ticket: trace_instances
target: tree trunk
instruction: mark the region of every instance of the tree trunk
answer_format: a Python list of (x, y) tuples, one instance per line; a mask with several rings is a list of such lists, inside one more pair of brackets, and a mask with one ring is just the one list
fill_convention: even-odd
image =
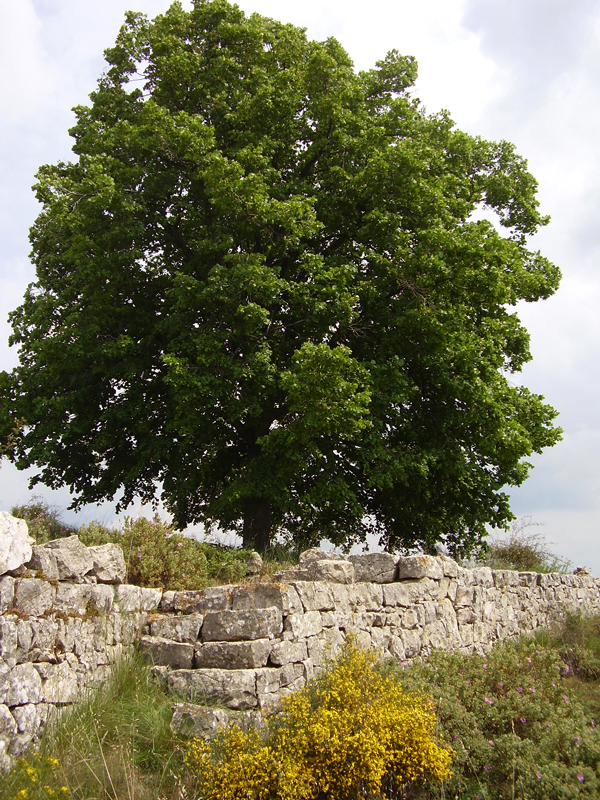
[(243, 547), (249, 549), (253, 549), (259, 552), (263, 552), (270, 546), (271, 520), (271, 512), (270, 503), (263, 501), (256, 501), (248, 505), (244, 513), (243, 528)]

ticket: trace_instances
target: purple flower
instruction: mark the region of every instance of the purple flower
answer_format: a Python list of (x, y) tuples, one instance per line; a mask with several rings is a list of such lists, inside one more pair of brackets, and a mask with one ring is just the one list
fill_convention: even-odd
[(565, 695), (564, 697), (563, 695), (564, 701), (567, 705), (569, 702), (569, 698)]
[(455, 735), (452, 737), (452, 741), (456, 741), (458, 738), (459, 737)]
[(485, 664), (483, 665), (483, 669), (486, 669), (487, 671), (488, 666), (489, 665)]
[(539, 780), (541, 780), (542, 777), (541, 773), (537, 772), (536, 775)]
[(518, 688), (517, 686), (517, 691), (518, 693), (522, 693), (523, 692), (523, 688), (519, 686)]
[(504, 683), (503, 682), (499, 682), (497, 685), (498, 688), (502, 689), (504, 685)]
[(185, 578), (185, 573), (182, 573), (182, 577)]
[(183, 543), (182, 542), (178, 542), (177, 545), (179, 547), (181, 547)]
[(575, 736), (573, 740), (574, 740), (574, 742), (578, 743), (580, 740), (580, 738), (576, 736)]
[(488, 744), (493, 747), (494, 746), (494, 742), (492, 740), (488, 740)]
[(527, 719), (525, 717), (521, 717), (523, 718), (520, 718), (520, 720), (522, 724), (526, 724), (527, 723)]
[(584, 776), (582, 773), (578, 773), (577, 777), (580, 782), (584, 782), (585, 780)]
[(527, 661), (531, 664), (532, 663), (532, 659), (529, 657), (527, 657)]
[(530, 693), (536, 693), (536, 691), (534, 687), (532, 687), (529, 689)]
[(471, 680), (467, 679), (466, 682), (468, 684), (472, 683), (471, 682)]
[(488, 703), (491, 707), (494, 703), (494, 701), (489, 698), (485, 697), (484, 698), (484, 702)]
[(487, 765), (484, 765), (484, 770), (487, 771), (490, 769), (489, 765), (485, 764)]
[(591, 724), (591, 726), (595, 728), (596, 726), (595, 722), (592, 719)]
[(570, 670), (569, 666), (565, 666), (564, 671), (565, 674), (569, 674)]

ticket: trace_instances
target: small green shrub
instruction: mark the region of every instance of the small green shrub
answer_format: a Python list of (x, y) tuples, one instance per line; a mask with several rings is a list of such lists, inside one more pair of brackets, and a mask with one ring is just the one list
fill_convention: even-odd
[(17, 505), (11, 508), (11, 514), (15, 517), (23, 519), (27, 522), (29, 533), (35, 540), (38, 545), (60, 538), (70, 536), (78, 532), (76, 527), (66, 523), (61, 519), (60, 510), (56, 507), (49, 504), (40, 497), (34, 496), (26, 503), (22, 505)]
[(127, 582), (146, 587), (160, 587), (171, 590), (199, 589), (218, 583), (240, 582), (245, 576), (249, 551), (224, 548), (200, 542), (185, 536), (155, 515), (153, 520), (142, 518), (134, 519), (126, 518), (122, 529), (114, 530), (94, 522), (79, 529), (79, 538), (88, 546), (115, 542), (122, 547), (127, 567)]
[(528, 571), (543, 573), (558, 572), (568, 572), (571, 566), (569, 561), (558, 556), (550, 550), (543, 534), (527, 533), (527, 528), (539, 526), (528, 517), (524, 517), (513, 524), (505, 539), (492, 539), (487, 546), (479, 555), (477, 561), (493, 569), (505, 570)]
[[(589, 717), (570, 681), (570, 669), (561, 658), (558, 650), (534, 639), (500, 644), (487, 656), (435, 653), (424, 662), (402, 672), (395, 664), (387, 664), (385, 670), (396, 672), (409, 692), (425, 688), (433, 694), (441, 735), (452, 744), (455, 753), (454, 774), (445, 787), (446, 797), (458, 797), (462, 800), (519, 798), (523, 800), (543, 800), (600, 797), (600, 741), (594, 719)], [(440, 798), (442, 794), (432, 785), (429, 797)]]
[(255, 730), (245, 733), (233, 726), (211, 742), (195, 739), (188, 748), (185, 760), (187, 770), (197, 781), (197, 797), (203, 800), (348, 800), (352, 798), (375, 798), (398, 797), (405, 785), (426, 778), (436, 783), (449, 776), (450, 750), (436, 742), (436, 720), (431, 704), (424, 693), (405, 693), (398, 682), (374, 672), (375, 655), (360, 651), (350, 644), (325, 673), (301, 690), (285, 699), (282, 714), (269, 717), (267, 735), (263, 738)]

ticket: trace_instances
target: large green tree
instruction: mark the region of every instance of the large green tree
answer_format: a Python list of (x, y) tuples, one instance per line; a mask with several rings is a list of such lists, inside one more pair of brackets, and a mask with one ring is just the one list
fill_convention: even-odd
[[(417, 64), (393, 51), (372, 70), (358, 74), (338, 41), (308, 42), (303, 30), (244, 12), (223, 0), (197, 0), (189, 13), (176, 3), (154, 21), (129, 13), (89, 105), (76, 108), (74, 162), (41, 167), (35, 192), (43, 208), (30, 233), (38, 279), (11, 318), (21, 360), (10, 380), (11, 417), (26, 424), (13, 453), (19, 467), (39, 466), (38, 480), (52, 487), (69, 486), (78, 505), (122, 495), (121, 507), (137, 496), (149, 501), (159, 492), (179, 526), (198, 521), (242, 531), (245, 543), (264, 548), (276, 530), (305, 545), (324, 538), (346, 545), (376, 531), (387, 548), (432, 547), (441, 539), (453, 550), (468, 550), (484, 535), (487, 522), (499, 527), (512, 518), (503, 485), (520, 485), (528, 473), (527, 457), (558, 440), (553, 408), (509, 379), (530, 357), (527, 334), (514, 311), (515, 303), (549, 297), (559, 285), (559, 270), (527, 245), (528, 237), (548, 221), (537, 212), (536, 182), (511, 144), (487, 142), (458, 131), (446, 113), (429, 115), (411, 93)], [(495, 225), (480, 210), (495, 213)]]

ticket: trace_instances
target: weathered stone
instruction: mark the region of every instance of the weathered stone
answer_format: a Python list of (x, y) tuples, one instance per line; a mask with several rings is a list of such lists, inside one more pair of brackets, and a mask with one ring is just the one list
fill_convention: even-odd
[(12, 708), (12, 714), (17, 726), (17, 732), (20, 734), (26, 734), (33, 736), (39, 731), (41, 719), (41, 713), (42, 709), (47, 709), (46, 704), (34, 704), (30, 703)]
[(136, 612), (140, 610), (141, 604), (141, 589), (140, 587), (128, 584), (121, 584), (116, 587), (115, 601), (121, 612)]
[(302, 610), (302, 604), (294, 586), (277, 583), (266, 583), (260, 582), (233, 587), (230, 592), (231, 610), (245, 610), (274, 607), (279, 609), (284, 614), (291, 613)]
[(48, 582), (43, 580), (33, 578), (18, 581), (15, 587), (15, 592), (14, 607), (21, 613), (30, 615), (39, 616), (43, 614), (52, 607), (56, 590), (54, 586)]
[(354, 565), (355, 571), (355, 581), (360, 582), (383, 583), (390, 583), (395, 581), (397, 577), (397, 557), (387, 553), (364, 553), (366, 554), (349, 555), (349, 561)]
[(10, 707), (18, 705), (23, 705), (27, 703), (39, 703), (42, 699), (42, 683), (40, 677), (32, 663), (23, 663), (14, 666), (7, 678), (6, 691), (4, 699), (4, 703)]
[(296, 582), (305, 581), (311, 581), (310, 572), (306, 569), (300, 568), (296, 568), (280, 571), (273, 576), (276, 581), (283, 583), (289, 583), (296, 584)]
[(178, 670), (167, 674), (167, 684), (170, 690), (180, 696), (193, 702), (203, 703), (216, 701), (229, 708), (236, 710), (243, 710), (257, 707), (256, 684), (256, 671), (251, 669), (245, 670), (195, 669), (191, 670)]
[(59, 578), (59, 575), (56, 557), (52, 550), (42, 545), (32, 545), (32, 556), (30, 560), (26, 565), (31, 571), (42, 573), (45, 578), (54, 580)]
[(222, 611), (231, 609), (231, 591), (236, 587), (230, 586), (218, 586), (196, 591), (183, 591), (173, 592), (169, 591), (164, 593), (160, 605), (161, 610), (170, 613), (198, 613), (203, 614), (209, 611)]
[(230, 715), (225, 710), (196, 705), (189, 703), (175, 704), (173, 709), (174, 713), (169, 727), (175, 735), (191, 738), (211, 739), (228, 725), (230, 721)]
[(257, 639), (250, 641), (228, 642), (207, 642), (196, 646), (194, 664), (196, 668), (241, 669), (248, 669), (264, 667), (267, 663), (271, 649), (272, 641), (268, 639)]
[(18, 732), (17, 724), (8, 707), (4, 704), (0, 704), (0, 741), (8, 745), (9, 745), (13, 738)]
[(77, 535), (73, 536), (57, 539), (48, 543), (44, 546), (52, 551), (56, 559), (59, 578), (61, 580), (69, 580), (81, 578), (93, 569), (93, 561), (88, 549), (79, 539)]
[(294, 639), (301, 639), (307, 637), (313, 636), (321, 632), (323, 626), (321, 616), (318, 611), (308, 611), (303, 614), (291, 614), (286, 617), (285, 622), (285, 630), (290, 631)]
[(96, 609), (105, 613), (109, 613), (113, 608), (115, 596), (115, 591), (113, 586), (100, 584), (101, 585), (91, 585), (89, 588), (89, 597), (90, 601)]
[(96, 576), (99, 582), (111, 584), (120, 584), (125, 582), (126, 578), (126, 566), (122, 549), (119, 545), (111, 543), (97, 546), (90, 546), (88, 549), (93, 561), (93, 565), (92, 574)]
[(156, 610), (161, 602), (162, 594), (162, 590), (157, 588), (150, 588), (140, 587), (140, 611), (145, 611), (147, 612)]
[(32, 554), (32, 547), (34, 540), (29, 536), (27, 524), (25, 520), (14, 517), (5, 511), (0, 511), (0, 575), (18, 569), (30, 561)]
[(448, 556), (444, 555), (440, 555), (438, 558), (443, 571), (444, 576), (451, 578), (456, 578), (458, 574), (458, 565), (456, 561)]
[(264, 567), (262, 557), (255, 551), (251, 551), (248, 558), (246, 562), (246, 574), (251, 576), (260, 575), (262, 572)]
[(16, 578), (5, 574), (0, 580), (0, 614), (6, 613), (13, 605)]
[(299, 557), (299, 566), (302, 568), (306, 568), (309, 562), (321, 560), (347, 560), (347, 557), (338, 553), (330, 551), (325, 551), (314, 548), (302, 552)]
[(398, 562), (398, 580), (403, 581), (409, 579), (415, 579), (430, 578), (436, 580), (440, 580), (444, 575), (442, 565), (437, 557), (423, 554), (419, 554), (400, 558)]
[(315, 581), (325, 581), (333, 583), (348, 584), (354, 583), (355, 577), (355, 572), (353, 564), (346, 560), (320, 559), (315, 559), (307, 562), (306, 567), (310, 580)]
[(192, 667), (194, 655), (194, 645), (189, 643), (171, 641), (162, 637), (144, 636), (140, 639), (138, 647), (140, 652), (150, 664), (161, 666), (169, 666), (175, 669), (189, 669)]
[(192, 614), (183, 616), (154, 615), (149, 621), (151, 635), (169, 639), (176, 642), (196, 643), (204, 618), (202, 614)]
[(347, 586), (340, 584), (327, 584), (320, 582), (297, 582), (294, 586), (305, 611), (327, 611), (337, 609), (336, 600), (339, 594), (343, 592), (347, 603), (348, 591)]
[(381, 584), (377, 583), (362, 583), (352, 585), (347, 588), (349, 604), (356, 609), (365, 609), (368, 611), (374, 611), (378, 610), (382, 607), (383, 597), (383, 588)]
[(216, 612), (208, 612), (205, 617), (202, 629), (202, 641), (237, 641), (272, 638), (282, 632), (282, 615), (280, 609), (270, 608)]
[(281, 641), (273, 644), (269, 658), (270, 663), (275, 666), (281, 666), (288, 663), (295, 662), (303, 662), (308, 656), (307, 647), (304, 641), (297, 642), (293, 641)]
[(57, 587), (54, 603), (56, 609), (66, 614), (85, 614), (91, 597), (91, 586), (86, 584), (73, 584), (60, 582)]

